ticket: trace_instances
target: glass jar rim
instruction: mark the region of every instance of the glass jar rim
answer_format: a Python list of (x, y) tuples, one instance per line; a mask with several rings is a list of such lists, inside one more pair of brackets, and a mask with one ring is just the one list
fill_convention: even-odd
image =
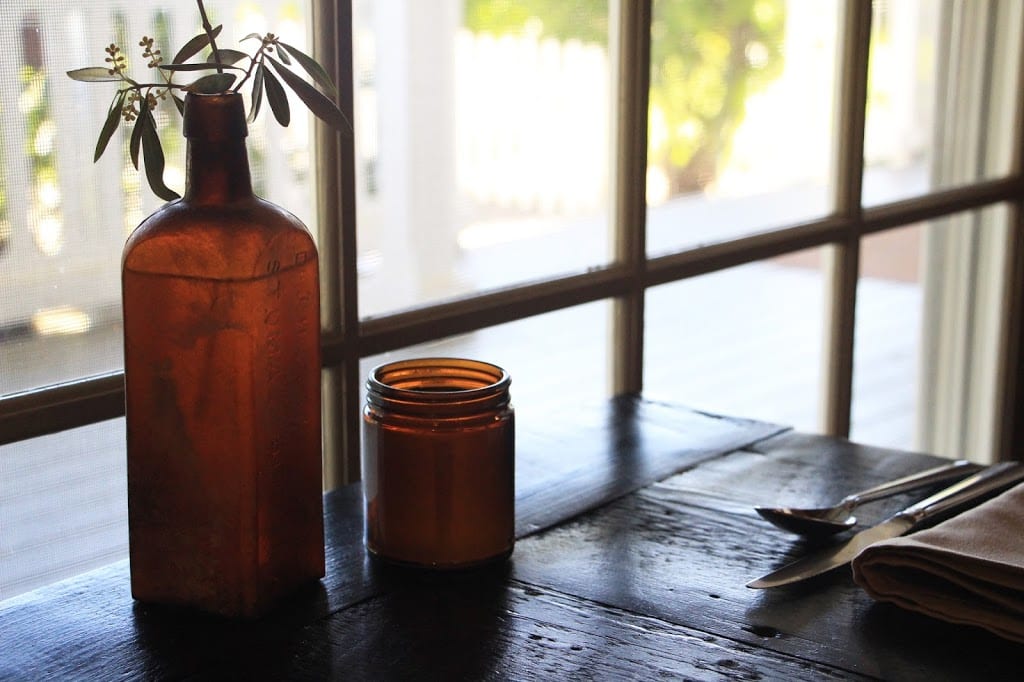
[(508, 390), (511, 380), (509, 373), (497, 365), (477, 360), (447, 357), (430, 357), (394, 361), (379, 365), (371, 370), (366, 381), (368, 403), (386, 407), (414, 409), (421, 407), (484, 408), (500, 406), (508, 402)]

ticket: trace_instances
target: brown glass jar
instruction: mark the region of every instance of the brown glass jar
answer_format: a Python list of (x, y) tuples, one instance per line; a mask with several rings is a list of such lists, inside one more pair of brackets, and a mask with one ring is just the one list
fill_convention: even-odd
[(437, 569), (466, 568), (507, 558), (514, 546), (514, 413), (509, 394), (510, 375), (498, 366), (473, 360), (448, 358), (424, 358), (389, 363), (373, 369), (367, 381), (367, 400), (364, 412), (362, 462), (365, 508), (365, 545), (373, 556), (395, 562)]

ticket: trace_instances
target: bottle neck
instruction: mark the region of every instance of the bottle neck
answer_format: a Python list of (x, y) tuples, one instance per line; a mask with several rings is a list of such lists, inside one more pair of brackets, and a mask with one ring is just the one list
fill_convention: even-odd
[(185, 100), (183, 133), (187, 139), (185, 200), (194, 203), (220, 203), (242, 200), (253, 196), (245, 139), (247, 132), (242, 97), (236, 93), (201, 95), (189, 93)]
[(216, 141), (193, 138), (188, 140), (186, 160), (186, 187), (184, 200), (194, 203), (220, 203), (242, 200), (253, 196), (250, 172), (244, 138), (221, 140)]

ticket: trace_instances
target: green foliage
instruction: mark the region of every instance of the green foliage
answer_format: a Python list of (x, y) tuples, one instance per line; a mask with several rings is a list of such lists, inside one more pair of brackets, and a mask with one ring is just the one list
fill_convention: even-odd
[[(654, 0), (651, 32), (650, 99), (652, 129), (649, 138), (649, 163), (668, 170), (672, 194), (701, 189), (717, 175), (718, 165), (727, 154), (736, 130), (744, 118), (747, 98), (770, 83), (782, 70), (785, 17), (784, 0)], [(465, 0), (465, 25), (474, 32), (503, 34), (534, 30), (544, 37), (608, 45), (607, 0)]]
[(583, 42), (607, 45), (608, 37), (608, 1), (602, 0), (465, 0), (464, 25), (475, 32), (499, 35), (522, 31), (528, 27), (539, 29), (541, 37), (550, 37), (563, 41), (574, 39)]
[[(258, 45), (253, 53), (217, 46), (216, 41), (223, 26), (211, 26), (202, 0), (197, 0), (204, 31), (183, 44), (170, 64), (166, 64), (154, 38), (144, 36), (138, 43), (148, 67), (159, 75), (155, 82), (138, 82), (128, 75), (127, 58), (116, 42), (106, 47), (106, 66), (85, 67), (66, 72), (70, 78), (84, 82), (118, 82), (119, 86), (110, 105), (96, 145), (94, 160), (100, 159), (121, 120), (132, 125), (128, 154), (137, 170), (141, 150), (148, 183), (155, 194), (168, 201), (180, 196), (164, 184), (163, 173), (165, 156), (153, 111), (163, 102), (170, 100), (179, 113), (183, 112), (183, 101), (176, 91), (210, 94), (237, 92), (252, 78), (250, 122), (258, 115), (265, 94), (276, 119), (283, 127), (290, 123), (289, 105), (282, 80), (314, 114), (338, 130), (351, 131), (350, 123), (334, 102), (289, 68), (296, 63), (316, 84), (332, 95), (337, 92), (327, 73), (316, 61), (293, 46), (283, 43), (273, 34), (250, 34), (242, 41), (257, 40)], [(183, 84), (175, 82), (174, 75), (209, 72)], [(205, 50), (210, 51), (205, 59), (191, 62)], [(267, 67), (268, 62), (281, 80), (275, 77)]]
[(719, 162), (728, 153), (734, 133), (745, 116), (746, 101), (751, 94), (762, 89), (781, 72), (785, 11), (781, 0), (707, 0), (700, 2), (672, 2), (664, 0), (655, 3), (652, 30), (651, 107), (663, 116), (668, 139), (664, 144), (649, 146), (649, 160), (671, 169), (670, 178), (673, 191), (680, 192), (703, 187), (716, 176)]
[(41, 222), (49, 218), (60, 219), (60, 201), (57, 186), (57, 155), (53, 137), (56, 125), (52, 116), (46, 73), (41, 67), (26, 64), (22, 66), (19, 74), (22, 87), (19, 99), (19, 106), (24, 116), (26, 132), (26, 157), (31, 161), (31, 173), (33, 184), (31, 196), (31, 204), (34, 217)]

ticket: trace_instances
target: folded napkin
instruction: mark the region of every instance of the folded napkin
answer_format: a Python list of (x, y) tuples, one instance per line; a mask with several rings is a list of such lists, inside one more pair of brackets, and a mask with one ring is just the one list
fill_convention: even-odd
[(854, 580), (874, 598), (950, 622), (979, 626), (1007, 639), (1024, 642), (1024, 484), (1020, 484), (998, 496), (935, 526), (909, 535), (877, 543), (865, 548), (852, 562)]

